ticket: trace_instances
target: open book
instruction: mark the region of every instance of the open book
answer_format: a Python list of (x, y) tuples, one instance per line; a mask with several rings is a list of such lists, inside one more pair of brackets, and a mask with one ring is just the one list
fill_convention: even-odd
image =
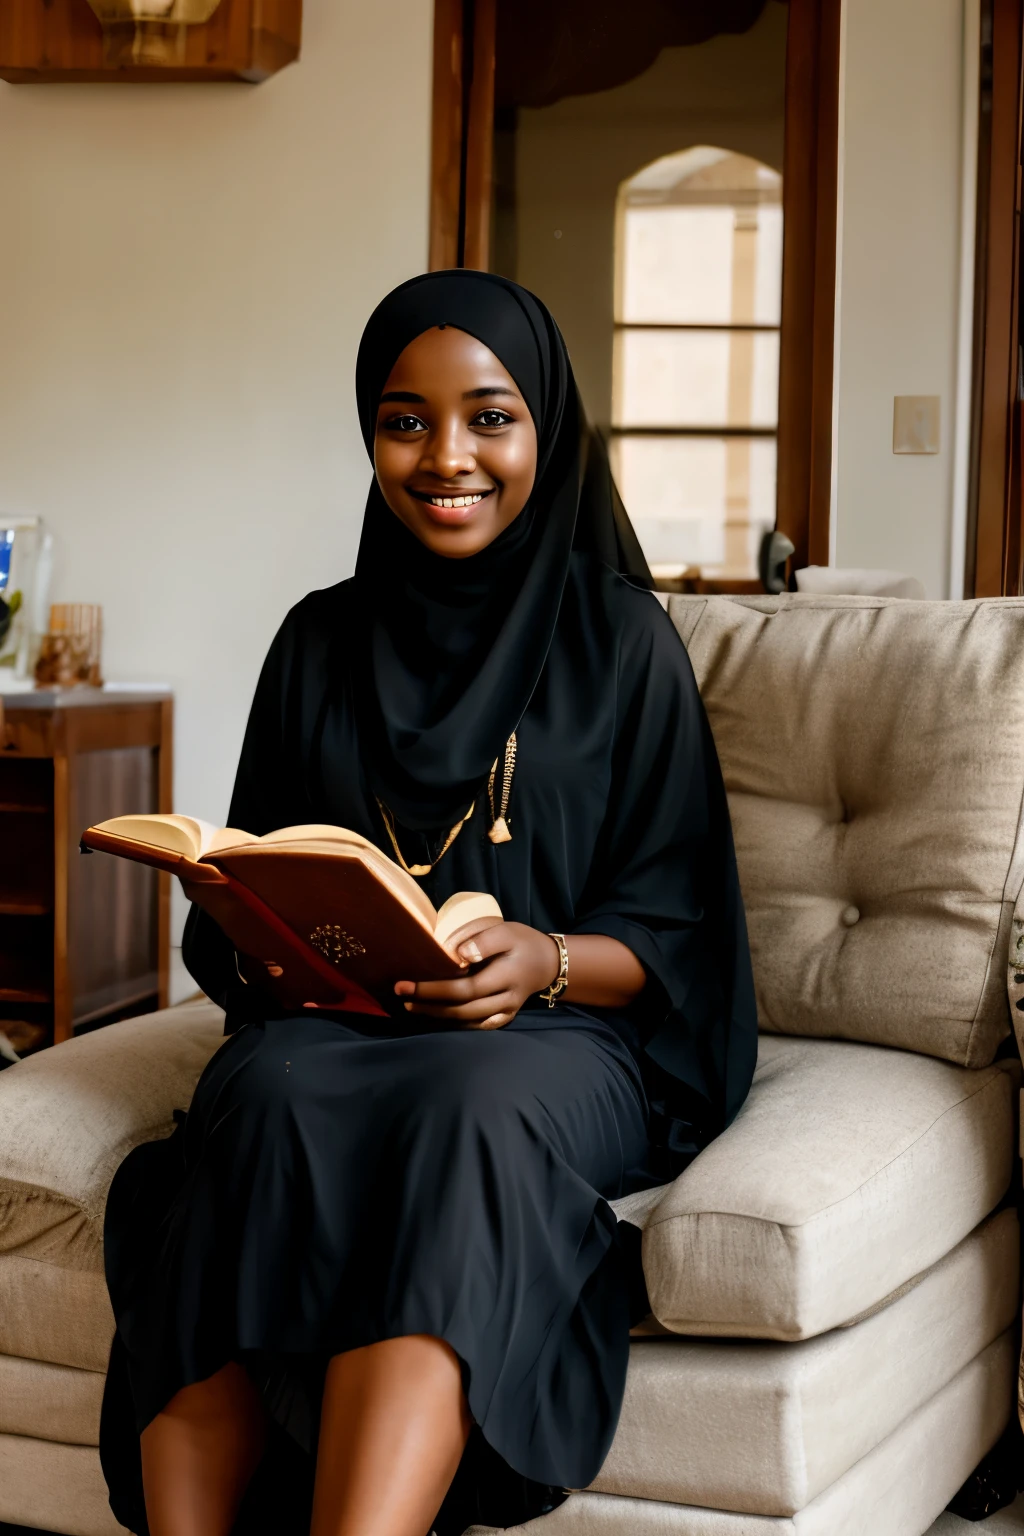
[(190, 897), (215, 919), (236, 949), (239, 974), (246, 983), (257, 983), (286, 1008), (315, 1007), (382, 1014), (381, 1001), (393, 1004), (395, 981), (441, 980), (463, 974), (467, 968), (454, 954), (461, 929), (480, 920), (503, 921), (495, 898), (479, 892), (456, 892), (437, 912), (416, 881), (363, 836), (336, 826), (314, 824), (281, 829), (260, 837), (230, 828), (219, 829), (193, 817), (155, 814), (118, 817), (89, 828), (81, 837), (82, 850), (111, 853), (178, 875)]

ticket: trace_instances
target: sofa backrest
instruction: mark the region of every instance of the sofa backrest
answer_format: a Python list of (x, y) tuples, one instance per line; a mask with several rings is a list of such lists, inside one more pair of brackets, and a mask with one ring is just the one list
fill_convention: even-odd
[(730, 801), (754, 964), (761, 1028), (775, 1033), (842, 1038), (905, 1048), (977, 1068), (988, 1064), (1010, 1028), (1005, 976), (1013, 910), (1024, 879), (1024, 599), (930, 602), (880, 598), (784, 595), (758, 598), (672, 597), (668, 610), (690, 654), (718, 747)]

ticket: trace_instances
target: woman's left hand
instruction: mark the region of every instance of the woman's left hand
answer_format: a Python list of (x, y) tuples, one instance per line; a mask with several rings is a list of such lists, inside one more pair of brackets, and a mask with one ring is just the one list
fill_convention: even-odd
[(464, 930), (455, 949), (460, 959), (469, 962), (472, 968), (464, 977), (435, 982), (399, 981), (394, 988), (409, 1013), (443, 1019), (475, 1029), (497, 1029), (509, 1023), (530, 996), (548, 987), (559, 974), (560, 957), (557, 943), (547, 934), (523, 924), (501, 922)]

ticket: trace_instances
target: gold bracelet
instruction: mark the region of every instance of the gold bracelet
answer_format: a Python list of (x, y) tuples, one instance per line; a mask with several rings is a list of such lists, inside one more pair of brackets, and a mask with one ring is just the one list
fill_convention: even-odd
[(558, 946), (560, 963), (559, 973), (547, 990), (539, 994), (542, 1000), (547, 1001), (549, 1008), (553, 1008), (556, 1000), (566, 989), (568, 985), (568, 953), (564, 934), (552, 933), (547, 936), (552, 938)]

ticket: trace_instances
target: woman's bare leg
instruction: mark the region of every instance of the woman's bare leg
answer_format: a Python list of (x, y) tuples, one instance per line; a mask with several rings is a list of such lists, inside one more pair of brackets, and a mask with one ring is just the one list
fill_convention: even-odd
[(143, 1481), (150, 1536), (229, 1536), (245, 1489), (263, 1454), (267, 1427), (259, 1395), (241, 1366), (231, 1362), (207, 1380), (182, 1388), (141, 1434)]
[(328, 1367), (323, 1402), (311, 1536), (426, 1536), (459, 1464), (471, 1426), (457, 1357), (447, 1344), (432, 1336), (418, 1335), (387, 1340), (333, 1357)]

